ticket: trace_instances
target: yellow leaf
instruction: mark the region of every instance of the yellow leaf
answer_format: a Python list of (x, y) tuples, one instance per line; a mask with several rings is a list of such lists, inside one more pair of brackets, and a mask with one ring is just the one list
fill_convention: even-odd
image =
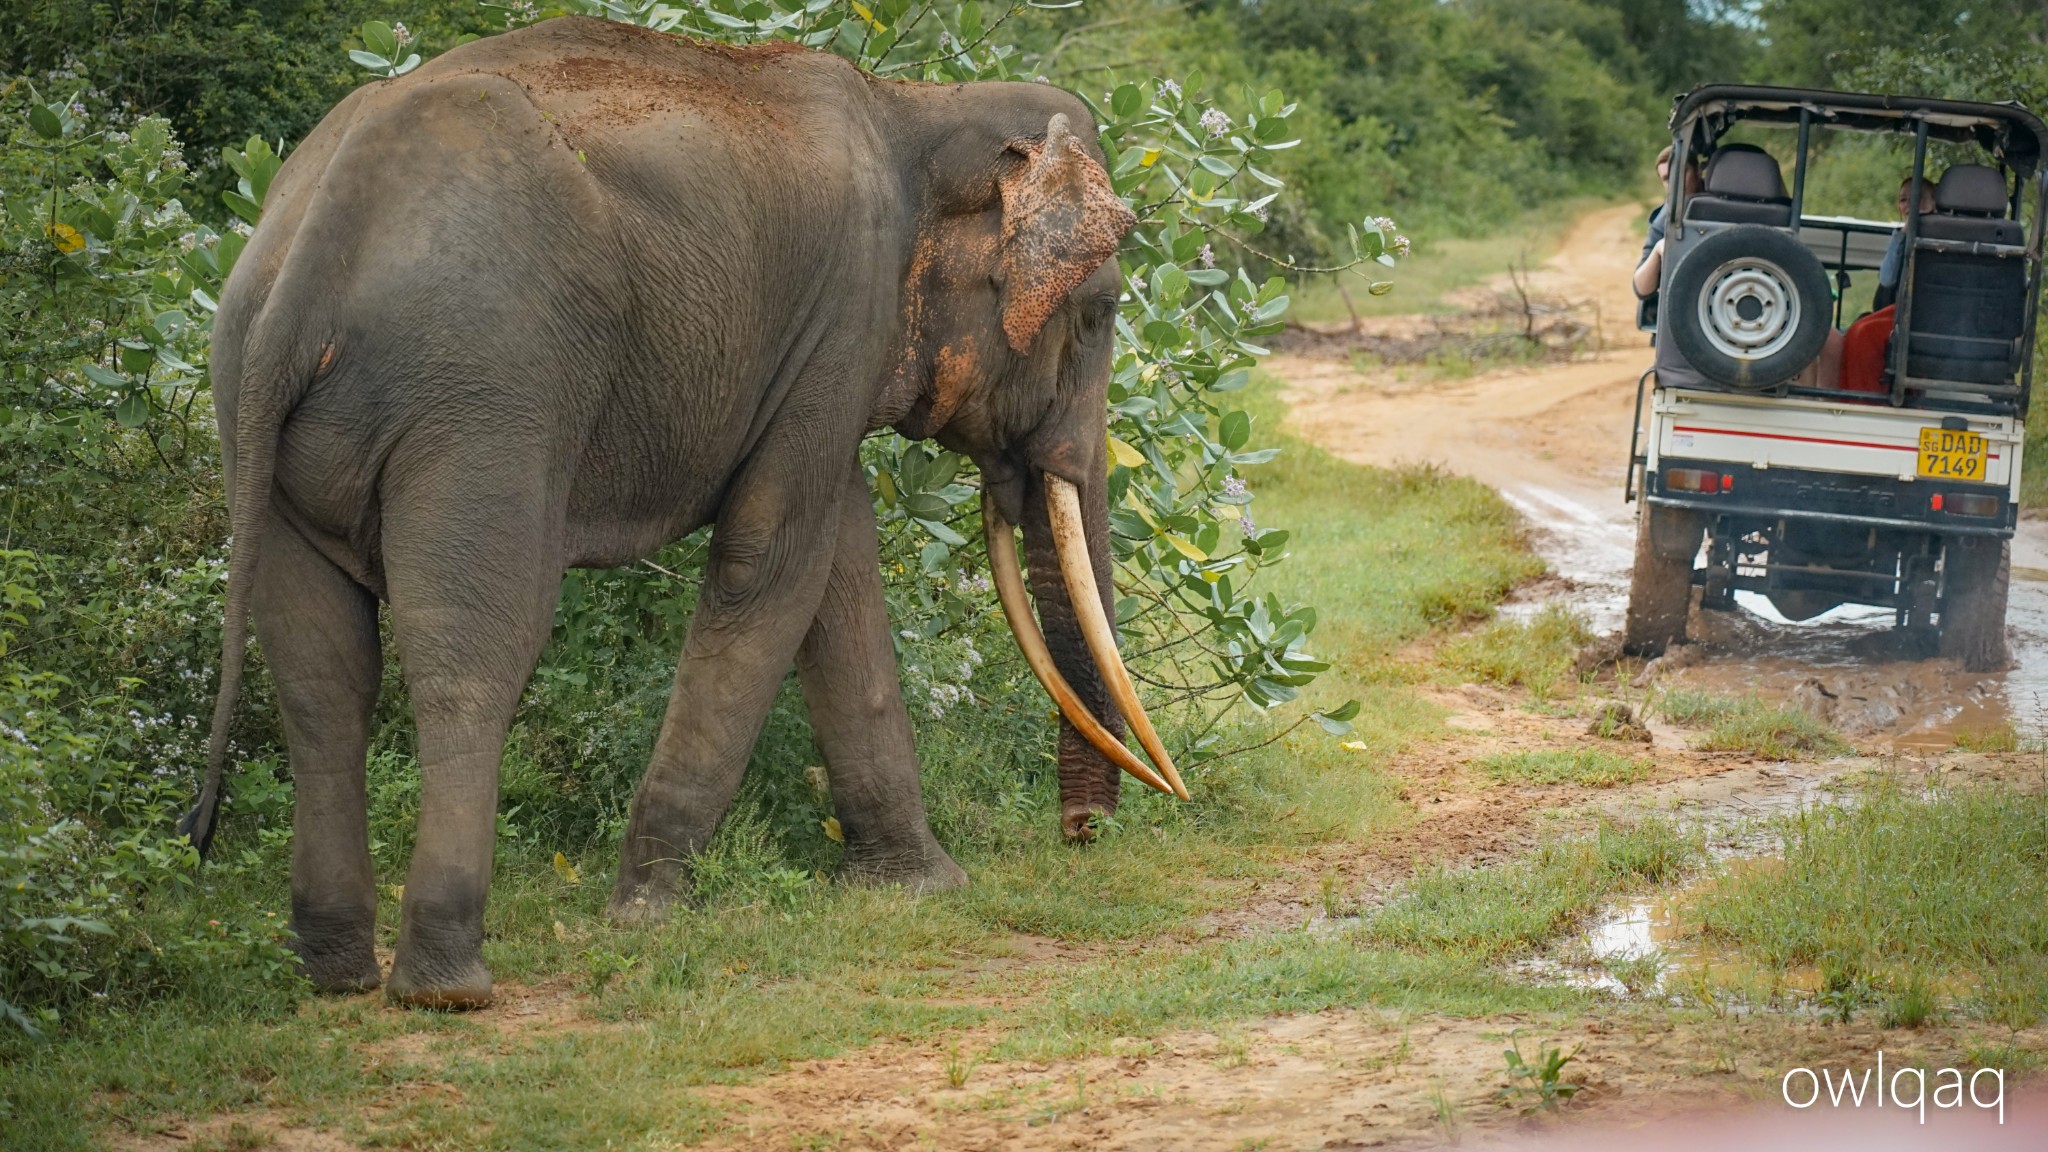
[(1109, 435), (1108, 440), (1108, 448), (1115, 463), (1131, 468), (1137, 468), (1146, 464), (1146, 459), (1136, 448), (1114, 435)]
[(857, 0), (851, 0), (851, 6), (858, 15), (878, 32), (886, 31), (886, 26), (875, 19), (871, 10)]
[(580, 884), (580, 874), (578, 870), (561, 851), (554, 853), (552, 864), (554, 869), (564, 882), (573, 885)]
[(566, 942), (569, 938), (569, 934), (564, 924), (558, 920), (554, 920), (552, 926), (554, 935), (558, 940)]
[(388, 896), (395, 901), (402, 902), (404, 895), (404, 885), (401, 884), (385, 885)]
[(1155, 164), (1161, 154), (1160, 149), (1147, 149), (1144, 154), (1141, 160), (1141, 166), (1149, 168)]
[(62, 222), (52, 222), (45, 227), (46, 234), (60, 251), (67, 254), (78, 252), (85, 247), (85, 240), (78, 230), (70, 225)]
[(1176, 550), (1189, 559), (1199, 562), (1208, 560), (1207, 554), (1183, 537), (1172, 533), (1163, 533), (1164, 537)]
[(844, 838), (842, 827), (836, 817), (828, 817), (821, 822), (821, 826), (827, 838), (835, 842), (843, 842)]
[(1370, 751), (1369, 745), (1362, 741), (1348, 741), (1341, 745), (1344, 749), (1356, 751)]

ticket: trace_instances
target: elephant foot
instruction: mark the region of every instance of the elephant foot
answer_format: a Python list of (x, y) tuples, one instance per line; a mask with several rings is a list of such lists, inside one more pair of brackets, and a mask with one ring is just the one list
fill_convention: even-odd
[(373, 955), (361, 958), (344, 958), (311, 954), (301, 947), (296, 952), (301, 974), (317, 992), (328, 994), (355, 994), (375, 990), (382, 982), (381, 971)]
[(1085, 844), (1093, 841), (1097, 835), (1096, 822), (1098, 818), (1113, 815), (1113, 810), (1091, 804), (1064, 806), (1061, 817), (1061, 828), (1064, 838), (1070, 843)]
[(607, 904), (607, 919), (616, 927), (631, 927), (661, 924), (667, 921), (677, 901), (672, 891), (662, 892), (652, 884), (628, 889), (615, 889)]
[(860, 856), (849, 860), (840, 872), (843, 882), (866, 886), (893, 886), (905, 888), (915, 897), (968, 887), (970, 882), (966, 873), (935, 842), (917, 852), (889, 855)]
[(374, 990), (382, 981), (381, 970), (374, 952), (374, 911), (367, 917), (355, 915), (324, 916), (307, 907), (295, 908), (292, 924), (294, 938), (289, 946), (295, 956), (302, 976), (320, 993), (351, 994)]
[(432, 909), (415, 904), (408, 908), (385, 993), (391, 1002), (408, 1007), (460, 1011), (486, 1007), (492, 1002), (492, 978), (481, 957), (482, 923), (461, 918), (444, 919), (431, 915)]
[(464, 1011), (488, 1007), (493, 1001), (492, 980), (480, 957), (464, 964), (449, 966), (409, 964), (407, 954), (402, 949), (386, 988), (387, 997), (393, 1003), (404, 1007), (448, 1011)]

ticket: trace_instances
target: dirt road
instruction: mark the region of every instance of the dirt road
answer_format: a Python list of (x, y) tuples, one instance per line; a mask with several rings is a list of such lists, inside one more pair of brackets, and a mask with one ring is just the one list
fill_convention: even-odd
[[(1537, 588), (1536, 596), (1574, 605), (1602, 632), (1619, 626), (1625, 605), (1635, 526), (1623, 490), (1638, 378), (1649, 362), (1648, 340), (1633, 327), (1634, 299), (1627, 280), (1640, 252), (1641, 207), (1621, 204), (1579, 218), (1556, 256), (1528, 279), (1533, 291), (1580, 304), (1598, 331), (1591, 350), (1566, 363), (1492, 370), (1453, 380), (1381, 368), (1362, 372), (1343, 360), (1277, 355), (1267, 368), (1286, 381), (1291, 430), (1349, 461), (1372, 465), (1430, 463), (1479, 479), (1498, 489), (1533, 524), (1539, 549), (1560, 579)], [(2015, 543), (2010, 623), (2017, 667), (2002, 676), (1968, 675), (1950, 661), (1910, 659), (1895, 649), (1888, 611), (1848, 606), (1795, 626), (1752, 593), (1737, 594), (1743, 612), (1695, 614), (1690, 668), (1671, 670), (1670, 683), (1803, 700), (1853, 737), (1869, 743), (1924, 748), (1948, 746), (1957, 730), (2013, 726), (2031, 734), (2048, 727), (2048, 532), (2041, 521), (2028, 520)], [(1475, 300), (1503, 289), (1495, 283), (1470, 292)], [(1399, 326), (1402, 317), (1366, 323)]]

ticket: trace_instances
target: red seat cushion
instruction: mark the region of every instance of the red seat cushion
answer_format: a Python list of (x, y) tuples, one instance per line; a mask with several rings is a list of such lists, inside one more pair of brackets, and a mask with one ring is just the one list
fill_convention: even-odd
[(1839, 386), (1846, 391), (1887, 394), (1889, 390), (1883, 381), (1894, 322), (1894, 308), (1889, 306), (1854, 321), (1845, 333)]

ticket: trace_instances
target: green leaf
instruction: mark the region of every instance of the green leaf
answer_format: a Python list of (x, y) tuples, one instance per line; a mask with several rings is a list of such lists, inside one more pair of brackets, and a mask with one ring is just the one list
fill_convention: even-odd
[(380, 72), (387, 71), (393, 67), (392, 61), (387, 57), (359, 49), (349, 51), (348, 55), (351, 61), (367, 69)]
[(1111, 95), (1111, 110), (1117, 117), (1127, 119), (1138, 114), (1144, 108), (1144, 92), (1135, 84), (1127, 83), (1118, 87)]
[(225, 230), (219, 236), (215, 250), (215, 259), (221, 282), (224, 283), (239, 257), (248, 240), (239, 233)]
[(63, 134), (63, 123), (57, 113), (47, 106), (37, 104), (30, 107), (27, 118), (32, 129), (41, 137), (52, 140), (60, 138)]
[(943, 520), (948, 514), (950, 510), (946, 502), (938, 496), (927, 493), (904, 493), (901, 499), (902, 506), (907, 514), (914, 518), (934, 520)]
[(114, 389), (126, 389), (129, 385), (128, 380), (123, 376), (96, 364), (88, 364), (81, 367), (84, 374), (95, 383), (103, 387)]
[(252, 225), (260, 222), (262, 208), (256, 201), (236, 191), (223, 191), (222, 196), (223, 202), (239, 217)]
[(954, 547), (964, 547), (967, 543), (966, 539), (944, 522), (919, 518), (915, 521), (931, 534), (934, 538)]
[(148, 344), (138, 341), (122, 341), (120, 345), (119, 360), (122, 371), (129, 373), (140, 373), (148, 370), (155, 363), (155, 350)]
[(151, 413), (151, 407), (146, 392), (139, 390), (128, 393), (117, 405), (115, 411), (115, 417), (118, 423), (127, 428), (138, 428), (146, 423)]
[(361, 25), (358, 32), (366, 47), (387, 60), (394, 59), (397, 54), (399, 47), (395, 34), (389, 25), (381, 21), (372, 20)]
[(1219, 439), (1226, 450), (1235, 451), (1243, 447), (1249, 441), (1251, 426), (1250, 417), (1245, 411), (1234, 410), (1225, 414), (1220, 422)]

